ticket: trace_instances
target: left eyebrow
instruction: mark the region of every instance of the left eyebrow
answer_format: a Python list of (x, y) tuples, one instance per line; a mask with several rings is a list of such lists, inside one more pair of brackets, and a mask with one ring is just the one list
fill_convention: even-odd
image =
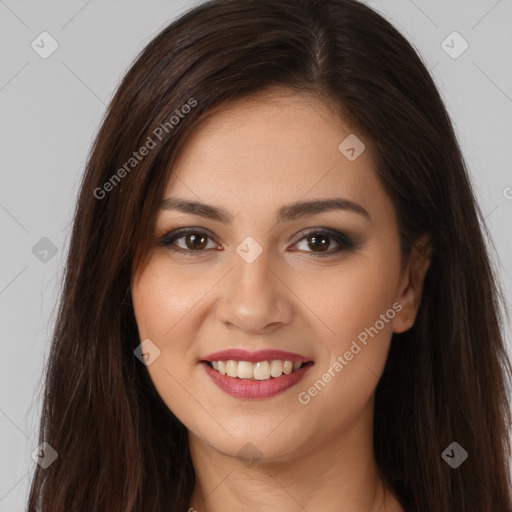
[(280, 208), (277, 215), (277, 222), (280, 223), (299, 218), (334, 210), (342, 210), (357, 213), (363, 216), (371, 222), (370, 216), (366, 209), (357, 203), (343, 198), (331, 198), (329, 199), (323, 199), (298, 202)]
[[(330, 198), (305, 201), (301, 201), (281, 207), (278, 211), (276, 217), (277, 224), (303, 217), (314, 215), (333, 210), (342, 210), (356, 213), (364, 217), (371, 222), (370, 216), (366, 209), (357, 203), (343, 198)], [(175, 198), (169, 197), (162, 201), (160, 210), (177, 210), (181, 212), (200, 216), (221, 222), (225, 224), (231, 224), (235, 217), (225, 209), (196, 201), (192, 201), (180, 198)]]

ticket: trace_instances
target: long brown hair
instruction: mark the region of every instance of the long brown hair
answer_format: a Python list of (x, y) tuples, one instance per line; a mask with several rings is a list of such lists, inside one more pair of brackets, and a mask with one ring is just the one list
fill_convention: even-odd
[[(378, 176), (396, 207), (404, 259), (420, 234), (431, 233), (434, 250), (416, 323), (406, 332), (393, 337), (387, 364), (376, 391), (374, 430), (375, 452), (379, 469), (407, 511), (503, 512), (512, 510), (509, 475), (510, 367), (503, 340), (503, 300), (486, 247), (485, 228), (449, 116), (432, 79), (417, 53), (392, 25), (364, 4), (351, 0), (213, 0), (193, 8), (167, 27), (145, 48), (125, 76), (110, 105), (89, 156), (77, 203), (60, 303), (47, 368), (39, 442), (47, 441), (58, 453), (58, 459), (47, 468), (35, 468), (28, 503), (28, 512), (79, 512), (187, 511), (195, 480), (185, 428), (163, 402), (154, 387), (145, 366), (133, 353), (140, 342), (130, 297), (131, 277), (148, 248), (162, 192), (179, 150), (200, 121), (227, 102), (275, 85), (318, 97), (375, 145)], [(454, 470), (440, 456), (454, 440), (466, 450), (469, 459)]]

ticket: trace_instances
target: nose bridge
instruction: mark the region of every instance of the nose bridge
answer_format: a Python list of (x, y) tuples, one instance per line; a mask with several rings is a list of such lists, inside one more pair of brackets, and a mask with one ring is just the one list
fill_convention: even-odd
[(258, 331), (270, 324), (285, 323), (290, 320), (292, 313), (292, 305), (287, 289), (276, 276), (276, 272), (271, 267), (270, 252), (255, 244), (253, 240), (245, 240), (237, 248), (237, 253), (232, 260), (234, 265), (222, 294), (221, 302), (217, 310), (218, 319), (225, 323), (233, 324), (245, 331)]
[(253, 261), (248, 262), (241, 258), (235, 264), (234, 275), (237, 285), (237, 289), (245, 293), (253, 294), (256, 298), (262, 292), (269, 295), (273, 294), (273, 288), (276, 283), (271, 283), (273, 275), (270, 269), (270, 263), (268, 254), (262, 254)]
[[(271, 252), (268, 247), (264, 247), (253, 237), (247, 235), (235, 249), (236, 253), (233, 258), (234, 266), (235, 264), (234, 277), (238, 288), (249, 293), (258, 293), (261, 291), (268, 293), (272, 292), (271, 288), (276, 283), (271, 283), (272, 275), (270, 268), (272, 262), (270, 256)], [(264, 286), (267, 288), (265, 291)]]

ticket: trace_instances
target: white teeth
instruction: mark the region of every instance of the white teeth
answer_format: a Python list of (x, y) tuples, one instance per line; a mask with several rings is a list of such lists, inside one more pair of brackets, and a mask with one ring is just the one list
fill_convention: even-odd
[(283, 366), (283, 373), (288, 374), (289, 374), (292, 372), (293, 368), (293, 363), (290, 361), (284, 361)]
[[(241, 379), (248, 379), (253, 377), (253, 367), (252, 363), (244, 361), (240, 361), (239, 363), (238, 361), (237, 372), (237, 376)], [(235, 361), (232, 362), (236, 363)]]
[(270, 375), (273, 377), (278, 377), (282, 375), (283, 364), (281, 360), (272, 360), (270, 364)]
[(226, 372), (228, 376), (233, 377), (237, 377), (237, 372), (238, 364), (236, 361), (232, 360), (228, 360), (225, 364)]
[(256, 380), (268, 380), (270, 377), (270, 364), (266, 361), (261, 361), (263, 362), (258, 362), (253, 365), (253, 375)]
[(272, 377), (274, 378), (279, 377), (283, 374), (289, 374), (297, 370), (302, 366), (302, 362), (293, 362), (288, 360), (284, 361), (280, 360), (262, 361), (254, 363), (243, 361), (228, 360), (224, 361), (220, 360), (211, 362), (213, 368), (223, 375), (227, 375), (231, 377), (236, 377), (240, 379), (262, 380), (268, 380)]

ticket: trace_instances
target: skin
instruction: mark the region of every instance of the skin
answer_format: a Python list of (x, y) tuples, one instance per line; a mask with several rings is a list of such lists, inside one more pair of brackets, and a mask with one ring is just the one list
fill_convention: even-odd
[[(375, 175), (371, 143), (360, 136), (367, 148), (355, 161), (349, 161), (337, 147), (353, 131), (317, 98), (274, 89), (228, 104), (195, 130), (175, 164), (162, 197), (180, 197), (222, 207), (234, 216), (231, 225), (175, 210), (160, 211), (155, 228), (155, 243), (143, 264), (133, 273), (132, 298), (141, 341), (148, 338), (160, 349), (160, 355), (146, 367), (162, 399), (188, 429), (191, 454), (196, 473), (196, 484), (190, 506), (201, 512), (218, 512), (228, 510), (260, 511), (391, 512), (402, 510), (391, 491), (385, 493), (375, 462), (372, 437), (374, 393), (385, 364), (392, 334), (405, 331), (412, 325), (420, 303), (424, 276), (429, 264), (429, 239), (421, 238), (405, 266), (401, 267), (398, 227), (394, 206)], [(243, 400), (227, 395), (211, 382), (200, 360), (212, 352), (229, 348), (244, 348), (251, 351), (273, 348), (298, 353), (316, 362), (297, 385), (276, 396), (261, 400)], [(298, 393), (305, 392), (348, 350), (358, 334), (376, 323), (396, 302), (402, 307), (340, 372), (306, 404), (298, 402)], [(277, 224), (274, 217), (280, 207), (300, 200), (345, 197), (366, 209), (371, 219), (349, 210), (333, 210)], [(191, 227), (210, 232), (206, 247), (199, 249), (185, 236), (173, 243), (197, 255), (185, 256), (158, 245), (158, 240), (173, 229)], [(315, 248), (311, 228), (329, 228), (345, 233), (358, 241), (356, 248), (321, 256), (339, 246), (333, 238), (327, 239), (328, 246)], [(262, 247), (262, 254), (250, 264), (240, 257), (235, 249), (249, 235)], [(245, 463), (236, 454), (249, 442), (256, 464)]]

